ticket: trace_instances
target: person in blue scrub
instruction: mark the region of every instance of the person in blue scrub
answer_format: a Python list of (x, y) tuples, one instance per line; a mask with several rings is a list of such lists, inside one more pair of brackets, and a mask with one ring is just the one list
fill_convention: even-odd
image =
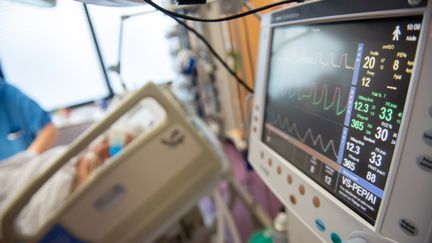
[(53, 125), (49, 114), (40, 107), (37, 103), (15, 87), (0, 79), (0, 160), (5, 159), (21, 151), (27, 150), (27, 151), (39, 154), (50, 148), (54, 143), (58, 133), (57, 128)]

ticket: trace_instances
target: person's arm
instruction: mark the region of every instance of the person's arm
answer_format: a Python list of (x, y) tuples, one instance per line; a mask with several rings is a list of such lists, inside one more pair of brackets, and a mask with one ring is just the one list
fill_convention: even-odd
[(34, 140), (30, 145), (27, 150), (27, 151), (34, 152), (38, 154), (42, 153), (52, 147), (57, 138), (58, 134), (58, 129), (51, 123), (50, 123), (40, 130), (38, 134)]
[(4, 98), (8, 103), (9, 113), (20, 114), (14, 118), (18, 121), (20, 129), (24, 130), (26, 144), (28, 145), (27, 150), (38, 154), (43, 152), (50, 148), (54, 143), (58, 134), (57, 128), (52, 123), (49, 113), (44, 110), (38, 103), (17, 88), (7, 83), (4, 83), (3, 91)]

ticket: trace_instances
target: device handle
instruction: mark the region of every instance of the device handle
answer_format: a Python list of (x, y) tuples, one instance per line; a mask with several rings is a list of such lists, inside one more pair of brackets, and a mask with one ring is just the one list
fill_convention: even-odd
[[(30, 181), (28, 186), (20, 193), (14, 196), (11, 201), (6, 207), (2, 218), (1, 219), (1, 230), (5, 242), (29, 241), (32, 236), (25, 236), (17, 231), (15, 220), (20, 212), (25, 207), (32, 197), (45, 183), (51, 177), (65, 164), (72, 158), (84, 149), (96, 138), (122, 116), (126, 112), (145, 97), (153, 97), (152, 93), (157, 92), (157, 87), (152, 83), (148, 83), (140, 89), (131, 94), (119, 103), (118, 107), (117, 107), (108, 113), (106, 117), (100, 122), (94, 125), (75, 140), (62, 155), (58, 157), (52, 165), (40, 175)], [(164, 101), (159, 101), (163, 106)], [(167, 111), (167, 116), (169, 116), (170, 111)]]
[(365, 239), (361, 238), (354, 238), (350, 239), (343, 241), (343, 243), (367, 243), (367, 241)]

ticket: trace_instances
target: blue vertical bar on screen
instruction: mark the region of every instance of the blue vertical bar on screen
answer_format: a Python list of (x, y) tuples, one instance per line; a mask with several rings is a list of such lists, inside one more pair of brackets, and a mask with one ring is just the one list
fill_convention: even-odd
[(359, 43), (358, 46), (354, 68), (354, 71), (352, 81), (352, 85), (354, 86), (358, 85), (357, 84), (359, 73), (361, 61), (362, 56), (363, 52), (364, 45), (363, 43)]
[(342, 133), (339, 149), (337, 160), (337, 161), (341, 165), (344, 154), (346, 139), (347, 139), (348, 129), (347, 127), (344, 127)]
[(344, 124), (345, 127), (349, 127), (349, 125), (351, 117), (353, 104), (355, 96), (356, 90), (356, 88), (355, 87), (351, 87), (350, 93), (349, 95), (347, 107), (345, 119)]

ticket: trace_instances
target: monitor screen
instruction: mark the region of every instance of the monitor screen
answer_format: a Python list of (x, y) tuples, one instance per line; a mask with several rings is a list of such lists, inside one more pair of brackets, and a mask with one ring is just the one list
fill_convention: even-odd
[(72, 106), (109, 97), (110, 91), (104, 73), (82, 4), (74, 1), (57, 0), (57, 6), (52, 8), (42, 8), (13, 1), (0, 1), (0, 59), (3, 73), (6, 81), (12, 83), (34, 99), (44, 108), (48, 110)]
[(319, 24), (293, 25), (281, 25), (273, 28), (269, 61), (264, 124), (262, 138), (263, 142), (371, 224), (374, 225), (385, 190), (386, 183), (402, 121), (405, 102), (413, 69), (422, 18), (418, 17), (393, 18)]

